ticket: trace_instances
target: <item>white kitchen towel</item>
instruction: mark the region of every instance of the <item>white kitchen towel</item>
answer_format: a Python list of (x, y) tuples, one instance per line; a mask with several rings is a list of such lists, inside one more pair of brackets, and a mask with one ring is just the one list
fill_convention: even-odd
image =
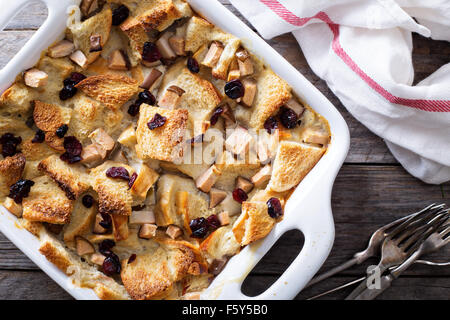
[(438, 184), (450, 180), (450, 64), (445, 65), (416, 85), (412, 86), (414, 74), (412, 59), (412, 31), (437, 40), (450, 41), (450, 0), (230, 0), (235, 7), (250, 21), (265, 39), (293, 31), (312, 70), (327, 83), (330, 88), (352, 115), (372, 131), (384, 139), (392, 153), (408, 172), (428, 183)]

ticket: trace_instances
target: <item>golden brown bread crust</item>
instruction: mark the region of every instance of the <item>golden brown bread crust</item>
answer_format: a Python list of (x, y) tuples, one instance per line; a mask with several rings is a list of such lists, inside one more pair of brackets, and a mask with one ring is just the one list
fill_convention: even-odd
[(64, 227), (63, 234), (63, 238), (66, 243), (73, 241), (76, 236), (89, 232), (92, 227), (95, 217), (97, 213), (97, 208), (95, 204), (90, 208), (86, 208), (82, 203), (81, 197), (75, 203), (73, 212), (71, 216), (71, 220), (69, 224)]
[(281, 141), (277, 155), (274, 162), (272, 176), (269, 182), (268, 188), (274, 191), (279, 192), (286, 191), (298, 185), (320, 159), (326, 150), (325, 148), (319, 148), (305, 145), (295, 142)]
[(73, 207), (73, 202), (67, 198), (64, 192), (47, 176), (42, 176), (34, 180), (35, 184), (31, 189), (29, 196), (23, 199), (23, 217), (28, 220), (32, 221), (47, 222), (53, 224), (65, 224), (70, 222), (70, 217)]
[(162, 31), (171, 25), (176, 20), (183, 17), (192, 15), (192, 13), (188, 5), (182, 1), (162, 0), (142, 0), (137, 3), (138, 7), (134, 10), (133, 15), (121, 24), (120, 28), (130, 39), (130, 44), (136, 57), (140, 60), (144, 43), (149, 40), (147, 33), (148, 31), (155, 30)]
[(21, 178), (25, 167), (26, 160), (24, 154), (16, 154), (16, 155), (0, 160), (0, 198), (9, 194), (9, 188)]
[(34, 101), (34, 105), (33, 118), (35, 123), (37, 127), (45, 132), (45, 143), (52, 148), (57, 151), (63, 152), (64, 150), (63, 143), (64, 139), (60, 138), (56, 134), (56, 130), (60, 127), (65, 124), (69, 124), (72, 112), (72, 109), (51, 104), (40, 102), (42, 101)]
[(34, 143), (32, 142), (33, 138), (30, 138), (26, 140), (21, 144), (21, 151), (25, 157), (27, 161), (36, 161), (41, 160), (50, 156), (55, 152), (51, 149), (49, 147), (46, 143)]
[[(185, 92), (182, 96), (179, 108), (188, 110), (190, 126), (198, 131), (204, 121), (209, 120), (212, 112), (219, 104), (222, 100), (222, 96), (211, 82), (191, 72), (185, 67), (179, 73), (178, 68), (174, 67), (174, 71), (178, 73), (175, 81), (171, 82), (170, 85), (175, 85), (183, 89)], [(162, 86), (167, 85), (164, 82)], [(186, 63), (182, 60), (183, 65)]]
[(108, 5), (105, 5), (102, 11), (95, 15), (87, 19), (80, 23), (73, 25), (69, 26), (73, 39), (75, 46), (82, 51), (87, 58), (89, 64), (93, 63), (96, 59), (100, 56), (101, 52), (90, 52), (90, 35), (96, 34), (101, 36), (101, 43), (102, 47), (106, 44), (109, 38), (110, 33), (112, 25), (112, 11)]
[(110, 109), (103, 104), (95, 100), (83, 95), (79, 95), (72, 99), (74, 106), (72, 117), (69, 127), (71, 132), (82, 142), (86, 142), (90, 133), (91, 133), (98, 128), (102, 128), (110, 135), (119, 128), (121, 122), (124, 116), (121, 110), (114, 111)]
[(139, 90), (137, 81), (131, 78), (125, 76), (109, 74), (99, 75), (89, 77), (78, 83), (75, 87), (83, 91), (88, 96), (103, 103), (109, 108), (114, 111), (121, 107), (126, 102), (132, 98)]
[(65, 193), (68, 198), (72, 200), (76, 199), (90, 187), (89, 182), (83, 167), (76, 165), (68, 165), (64, 162), (57, 155), (53, 155), (41, 161), (38, 166), (38, 170), (52, 178)]
[(99, 212), (107, 214), (127, 215), (131, 215), (131, 209), (133, 202), (131, 191), (129, 189), (128, 182), (120, 179), (114, 179), (106, 177), (106, 171), (112, 167), (124, 167), (128, 170), (130, 177), (135, 171), (130, 167), (123, 164), (111, 161), (108, 161), (103, 164), (91, 170), (92, 182), (93, 189), (97, 192), (99, 204)]
[(268, 118), (276, 113), (279, 109), (282, 106), (292, 98), (291, 90), (288, 84), (271, 70), (265, 68), (257, 78), (257, 91), (250, 121), (250, 126), (256, 129), (259, 129), (263, 127), (264, 123)]
[[(184, 132), (188, 118), (188, 111), (183, 109), (169, 110), (157, 107), (154, 107), (143, 104), (140, 109), (140, 114), (136, 133), (137, 143), (136, 148), (137, 156), (143, 160), (154, 159), (173, 162), (172, 161), (183, 156), (183, 149), (177, 146), (184, 141)], [(150, 130), (147, 124), (153, 119), (156, 113), (168, 119), (162, 127)]]
[(243, 202), (242, 207), (242, 214), (233, 226), (233, 232), (238, 242), (243, 246), (247, 245), (255, 241), (263, 238), (268, 235), (276, 223), (276, 220), (270, 217), (268, 213), (268, 205), (264, 202)]
[(70, 122), (71, 113), (71, 109), (58, 106), (46, 103), (36, 100), (34, 104), (33, 118), (35, 123), (38, 128), (46, 132), (53, 132), (57, 130), (61, 126)]
[(161, 299), (167, 297), (172, 291), (175, 282), (180, 280), (187, 275), (190, 265), (194, 262), (195, 258), (194, 252), (182, 242), (172, 241), (174, 242), (162, 242), (162, 245), (153, 252), (147, 252), (143, 254), (137, 255), (136, 260), (129, 264), (127, 260), (122, 261), (122, 268), (121, 277), (127, 291), (133, 299), (140, 300)]
[(5, 91), (3, 93), (0, 98), (0, 111), (6, 111), (12, 114), (21, 114), (23, 115), (28, 114), (31, 109), (32, 105), (32, 101), (37, 97), (38, 93), (37, 91), (32, 89), (21, 83), (15, 83)]
[(43, 243), (39, 249), (39, 252), (46, 257), (46, 259), (55, 265), (59, 269), (63, 272), (68, 275), (70, 275), (71, 274), (67, 271), (71, 270), (69, 268), (72, 264), (72, 262), (69, 257), (55, 247), (51, 242), (47, 241)]

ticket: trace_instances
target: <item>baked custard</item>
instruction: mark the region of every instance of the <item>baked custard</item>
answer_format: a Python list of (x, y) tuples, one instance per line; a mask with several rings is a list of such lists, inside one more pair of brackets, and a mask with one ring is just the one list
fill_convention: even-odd
[(327, 121), (294, 95), (290, 87), (236, 37), (223, 31), (197, 14), (183, 0), (83, 0), (79, 7), (72, 7), (65, 36), (45, 51), (37, 65), (18, 76), (15, 82), (0, 98), (0, 198), (6, 208), (19, 218), (20, 225), (38, 237), (41, 243), (40, 253), (69, 276), (76, 285), (93, 289), (100, 299), (199, 299), (201, 293), (224, 267), (228, 259), (239, 252), (241, 248), (265, 237), (284, 216), (284, 207), (291, 193), (325, 153), (330, 142), (330, 131)]

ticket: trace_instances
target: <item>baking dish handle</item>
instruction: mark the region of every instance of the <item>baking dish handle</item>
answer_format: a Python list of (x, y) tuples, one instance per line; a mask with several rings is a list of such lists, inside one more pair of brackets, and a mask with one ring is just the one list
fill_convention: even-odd
[[(9, 62), (0, 72), (0, 77), (3, 81), (0, 84), (0, 93), (7, 89), (14, 81), (17, 74), (35, 65), (38, 61), (42, 51), (46, 50), (61, 34), (61, 30), (65, 30), (68, 16), (68, 9), (71, 5), (75, 5), (79, 1), (75, 0), (40, 0), (47, 5), (48, 13), (48, 17), (39, 29), (31, 38)], [(12, 18), (22, 9), (28, 4), (36, 1), (32, 0), (15, 0), (13, 1), (5, 1), (2, 5), (0, 12), (0, 30), (4, 29)]]
[[(285, 219), (275, 227), (267, 237), (259, 242), (254, 243), (244, 248), (240, 254), (233, 257), (222, 272), (217, 277), (202, 297), (202, 299), (234, 299), (246, 300), (255, 299), (259, 300), (278, 299), (293, 299), (302, 290), (324, 262), (331, 250), (335, 235), (333, 218), (331, 208), (331, 191), (335, 175), (318, 177), (311, 173), (305, 180), (316, 180), (307, 182), (304, 186), (310, 186), (309, 190), (300, 186), (287, 202)], [(280, 277), (263, 293), (254, 297), (249, 297), (241, 292), (241, 286), (247, 276), (254, 267), (284, 233), (296, 229), (300, 230), (304, 235), (304, 246), (296, 258)]]

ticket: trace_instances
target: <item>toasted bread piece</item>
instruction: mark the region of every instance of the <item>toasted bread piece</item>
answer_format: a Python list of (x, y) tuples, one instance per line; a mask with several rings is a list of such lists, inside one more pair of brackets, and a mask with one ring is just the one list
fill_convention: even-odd
[(243, 202), (242, 207), (242, 213), (233, 226), (233, 232), (237, 240), (242, 246), (247, 245), (268, 235), (276, 223), (276, 220), (270, 217), (268, 213), (268, 205), (264, 202)]
[[(189, 114), (189, 121), (192, 128), (196, 129), (200, 128), (202, 122), (209, 119), (214, 109), (218, 106), (222, 99), (221, 95), (212, 83), (191, 72), (187, 68), (183, 68), (180, 72), (176, 67), (167, 73), (160, 88), (164, 88), (170, 85), (174, 85), (179, 87), (185, 91), (181, 98), (180, 104), (179, 108), (188, 110)], [(168, 83), (175, 72), (176, 74), (176, 80)], [(165, 90), (160, 90), (160, 99)]]
[(120, 27), (123, 32), (130, 38), (130, 45), (133, 51), (133, 56), (140, 60), (144, 43), (150, 40), (146, 32), (154, 29), (162, 31), (169, 27), (174, 21), (183, 17), (187, 17), (192, 15), (192, 12), (189, 6), (186, 2), (179, 0), (145, 0), (141, 1), (130, 1), (129, 7), (133, 8), (131, 17), (126, 20)]
[(261, 166), (258, 161), (253, 161), (251, 162), (246, 159), (240, 160), (236, 160), (233, 156), (230, 151), (225, 151), (220, 158), (216, 162), (222, 173), (215, 185), (217, 188), (225, 190), (233, 190), (235, 183), (236, 179), (240, 176), (249, 179), (260, 170)]
[(44, 143), (33, 143), (32, 141), (33, 137), (32, 137), (22, 142), (21, 147), (21, 151), (25, 157), (27, 161), (39, 161), (50, 156), (50, 155), (54, 154), (54, 151), (48, 147), (48, 145)]
[(91, 170), (92, 184), (94, 190), (98, 193), (99, 209), (100, 214), (101, 213), (123, 215), (131, 216), (133, 202), (133, 198), (127, 181), (120, 179), (113, 179), (106, 176), (106, 171), (112, 167), (123, 167), (128, 170), (130, 176), (134, 173), (134, 169), (124, 164), (111, 161), (107, 161), (101, 165)]
[(106, 106), (99, 102), (83, 95), (81, 95), (73, 99), (74, 105), (73, 113), (69, 127), (70, 127), (72, 133), (82, 142), (86, 142), (90, 134), (97, 128), (102, 128), (110, 135), (119, 128), (120, 125), (123, 118), (123, 114), (120, 110), (114, 111), (106, 107)]
[(10, 187), (20, 179), (21, 179), (25, 166), (26, 161), (24, 154), (15, 154), (17, 155), (0, 160), (0, 199), (1, 199), (8, 195), (10, 191)]
[[(139, 158), (144, 160), (151, 159), (163, 160), (171, 162), (183, 156), (183, 149), (177, 146), (184, 141), (184, 136), (186, 125), (188, 118), (188, 111), (183, 109), (169, 110), (150, 106), (143, 104), (140, 109), (140, 113), (136, 135), (137, 140), (136, 151)], [(166, 118), (166, 121), (164, 125), (153, 130), (150, 130), (147, 124), (152, 120), (157, 113)]]
[(97, 208), (95, 204), (90, 208), (86, 208), (82, 203), (81, 197), (74, 203), (74, 209), (72, 214), (70, 223), (64, 227), (63, 234), (63, 238), (66, 243), (74, 241), (75, 237), (90, 232), (97, 212)]
[(69, 124), (72, 112), (70, 108), (63, 107), (56, 105), (49, 104), (36, 100), (34, 103), (35, 107), (33, 113), (34, 122), (38, 128), (46, 132), (54, 132), (60, 127), (64, 124)]
[(163, 174), (158, 181), (156, 194), (157, 200), (157, 204), (155, 208), (155, 215), (158, 226), (167, 226), (173, 224), (182, 227), (190, 233), (189, 222), (193, 219), (201, 217), (205, 218), (209, 216), (224, 211), (228, 211), (231, 215), (240, 212), (240, 204), (233, 200), (231, 192), (227, 192), (227, 197), (219, 204), (213, 208), (209, 208), (209, 197), (204, 193), (200, 191), (196, 188), (195, 183), (192, 179), (186, 178), (171, 174)]
[(36, 98), (47, 103), (56, 105), (65, 104), (65, 102), (62, 102), (59, 97), (59, 92), (63, 87), (63, 81), (71, 75), (71, 73), (75, 71), (75, 67), (69, 58), (52, 58), (45, 55), (39, 62), (37, 66), (39, 69), (47, 73), (49, 77), (48, 83), (44, 88), (44, 90), (40, 90)]
[(76, 199), (90, 187), (89, 178), (84, 168), (80, 165), (69, 165), (62, 161), (58, 155), (53, 155), (41, 161), (38, 166), (39, 171), (45, 174), (55, 181), (64, 192), (69, 199), (74, 200)]
[(257, 78), (257, 93), (253, 104), (252, 111), (253, 112), (250, 119), (250, 126), (256, 129), (259, 129), (263, 127), (264, 123), (270, 116), (275, 114), (281, 106), (290, 100), (292, 96), (290, 88), (288, 84), (271, 70), (265, 68)]
[(212, 75), (219, 79), (226, 80), (228, 69), (235, 56), (236, 51), (239, 49), (241, 41), (232, 35), (224, 32), (218, 28), (201, 18), (194, 16), (189, 21), (186, 30), (186, 42), (185, 46), (187, 51), (195, 52), (203, 45), (213, 41), (217, 41), (221, 42), (224, 48), (219, 60), (212, 70)]
[(0, 111), (7, 111), (8, 113), (26, 115), (31, 111), (32, 107), (32, 101), (38, 97), (39, 92), (28, 87), (21, 83), (15, 83), (5, 91), (3, 93), (0, 98)]
[(279, 192), (286, 191), (298, 185), (320, 159), (323, 155), (326, 149), (309, 146), (295, 142), (281, 141), (277, 155), (274, 162), (272, 176), (269, 182), (268, 188), (274, 191)]
[(92, 76), (85, 79), (75, 86), (82, 91), (88, 96), (103, 103), (109, 108), (114, 111), (118, 109), (126, 102), (138, 92), (138, 85), (137, 81), (129, 77), (109, 74), (104, 75)]
[(180, 280), (187, 275), (190, 266), (194, 261), (195, 256), (192, 250), (182, 242), (175, 241), (171, 244), (166, 244), (158, 248), (153, 252), (147, 252), (138, 255), (133, 262), (128, 264), (125, 259), (122, 263), (122, 267), (121, 278), (127, 291), (133, 299), (140, 300), (161, 299), (167, 297), (171, 292), (175, 282)]
[(231, 225), (219, 228), (213, 232), (201, 243), (200, 247), (206, 256), (209, 262), (211, 262), (215, 259), (222, 259), (223, 257), (230, 256), (237, 254), (240, 248), (240, 244), (237, 242), (231, 227)]
[(47, 222), (53, 224), (64, 224), (69, 223), (73, 207), (73, 202), (67, 198), (64, 192), (60, 189), (56, 183), (46, 176), (42, 176), (34, 179), (35, 184), (32, 187), (29, 196), (23, 199), (23, 217), (28, 220), (33, 221)]
[(72, 109), (51, 104), (44, 103), (40, 101), (35, 101), (34, 104), (33, 118), (35, 123), (37, 127), (45, 132), (45, 141), (49, 147), (57, 151), (63, 152), (64, 150), (63, 144), (64, 138), (59, 138), (56, 134), (56, 130), (64, 124), (69, 124), (72, 113)]
[(100, 56), (101, 52), (90, 52), (90, 39), (91, 35), (101, 35), (101, 45), (104, 46), (108, 41), (112, 25), (112, 12), (109, 6), (105, 5), (102, 11), (95, 15), (81, 22), (74, 23), (68, 26), (73, 38), (73, 41), (77, 49), (81, 50), (87, 58), (89, 65)]
[(188, 22), (186, 32), (186, 40), (185, 47), (186, 51), (196, 52), (201, 46), (209, 41), (209, 35), (215, 27), (215, 26), (204, 19), (197, 16), (193, 16)]

